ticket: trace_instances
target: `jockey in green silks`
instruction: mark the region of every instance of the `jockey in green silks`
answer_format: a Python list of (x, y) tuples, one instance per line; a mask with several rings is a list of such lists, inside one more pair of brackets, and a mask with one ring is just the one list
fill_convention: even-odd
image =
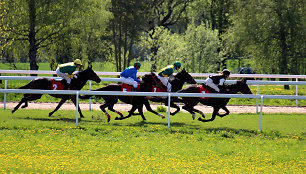
[(77, 59), (73, 62), (66, 63), (64, 64), (60, 64), (57, 69), (56, 71), (57, 75), (61, 77), (66, 80), (67, 84), (69, 85), (71, 83), (71, 79), (73, 76), (73, 72), (77, 69), (75, 68), (79, 68), (83, 65), (82, 64), (81, 60)]
[(181, 66), (181, 63), (180, 62), (176, 62), (172, 65), (169, 65), (166, 67), (162, 69), (158, 72), (158, 76), (157, 76), (163, 84), (167, 87), (167, 91), (170, 92), (171, 92), (171, 87), (172, 87), (170, 83), (169, 82), (169, 78), (173, 76), (174, 69), (175, 70), (179, 70)]

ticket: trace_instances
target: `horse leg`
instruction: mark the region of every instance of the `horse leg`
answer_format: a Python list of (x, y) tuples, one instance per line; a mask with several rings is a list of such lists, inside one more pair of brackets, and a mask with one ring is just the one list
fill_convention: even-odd
[(18, 109), (21, 105), (21, 104), (26, 102), (27, 100), (25, 96), (23, 99), (22, 97), (22, 100), (18, 103), (17, 107), (16, 105), (15, 107), (12, 111), (13, 114), (17, 109), (18, 111)]
[(20, 108), (24, 108), (28, 107), (28, 101), (31, 101), (36, 100), (41, 98), (42, 94), (38, 94), (32, 95), (33, 94), (28, 95), (30, 94), (25, 94), (23, 98), (22, 99), (18, 104), (12, 111), (13, 114), (17, 109), (18, 111), (18, 109), (22, 104), (23, 103), (25, 104)]
[(197, 109), (194, 109), (193, 111), (198, 113), (204, 118), (205, 118), (205, 114), (201, 111)]
[(230, 111), (226, 108), (228, 107), (224, 106), (220, 108), (222, 109), (227, 113), (221, 114), (217, 113), (218, 116), (223, 117), (230, 114)]
[(175, 108), (176, 108), (176, 111), (175, 111), (172, 113), (169, 114), (172, 115), (172, 116), (179, 112), (180, 111), (180, 107), (173, 103), (175, 102), (171, 101), (170, 103), (170, 107)]
[(213, 110), (212, 117), (211, 118), (206, 120), (199, 117), (198, 120), (198, 121), (207, 122), (213, 121), (216, 117), (216, 115), (217, 115), (220, 108), (221, 107), (214, 107)]
[(136, 105), (132, 105), (132, 106), (131, 110), (130, 110), (128, 115), (124, 117), (116, 117), (115, 120), (121, 120), (131, 117), (134, 113), (137, 108), (137, 106)]
[(65, 103), (67, 99), (63, 98), (62, 98), (60, 102), (59, 102), (57, 106), (53, 111), (49, 113), (49, 117), (51, 117), (53, 114), (55, 112)]
[(193, 121), (195, 118), (195, 114), (193, 106), (186, 105), (181, 108), (187, 111), (191, 114), (192, 114)]
[(143, 105), (139, 106), (138, 105), (138, 110), (144, 122), (146, 119), (143, 113)]
[(147, 110), (148, 111), (155, 114), (156, 115), (160, 116), (163, 120), (165, 117), (163, 114), (158, 113), (152, 109), (149, 102), (148, 101), (147, 99), (144, 103), (145, 106)]
[[(79, 104), (78, 107), (78, 111), (80, 115), (80, 119), (78, 120), (81, 120), (81, 118), (85, 118), (84, 117), (81, 110)], [(76, 108), (76, 103), (77, 105), (76, 101), (76, 98), (74, 97), (72, 97), (71, 100), (74, 104)]]
[(104, 103), (106, 104), (100, 105), (100, 109), (104, 112), (108, 119), (107, 120), (109, 123), (111, 118), (111, 117), (109, 113), (105, 110), (106, 107), (110, 107), (108, 103)]

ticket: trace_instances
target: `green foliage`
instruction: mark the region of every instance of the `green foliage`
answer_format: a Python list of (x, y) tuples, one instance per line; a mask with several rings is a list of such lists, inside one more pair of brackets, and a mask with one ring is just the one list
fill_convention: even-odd
[(161, 112), (166, 112), (167, 110), (168, 109), (164, 106), (158, 106), (156, 112), (160, 113)]
[[(106, 173), (197, 173), (201, 172), (210, 173), (212, 168), (218, 173), (281, 173), (285, 171), (289, 173), (303, 173), (303, 149), (305, 142), (304, 126), (305, 120), (304, 115), (298, 114), (264, 114), (263, 131), (258, 131), (259, 121), (259, 116), (252, 114), (233, 114), (223, 118), (219, 118), (210, 123), (204, 123), (192, 120), (189, 114), (179, 114), (171, 119), (171, 128), (167, 128), (167, 121), (145, 112), (148, 121), (142, 122), (140, 116), (121, 121), (116, 121), (112, 119), (110, 123), (106, 123), (106, 116), (99, 111), (84, 111), (86, 118), (79, 122), (79, 126), (75, 127), (75, 111), (60, 111), (53, 117), (48, 117), (48, 111), (36, 110), (26, 110), (12, 115), (9, 110), (0, 110), (0, 153), (0, 168), (1, 172), (24, 173), (42, 173), (46, 172), (59, 173)], [(209, 168), (205, 167), (209, 164)]]
[(184, 64), (182, 66), (190, 72), (203, 72), (216, 71), (217, 67), (216, 63), (220, 60), (221, 53), (216, 52), (220, 46), (220, 42), (218, 39), (218, 33), (209, 29), (204, 25), (196, 26), (192, 24), (188, 28), (185, 35), (173, 34), (168, 30), (162, 27), (157, 27), (153, 30), (151, 34), (142, 37), (141, 45), (145, 50), (149, 50), (154, 47), (159, 49), (157, 52), (151, 52), (148, 56), (148, 61), (152, 62), (152, 70), (157, 71), (163, 67), (171, 64), (176, 61), (180, 61)]

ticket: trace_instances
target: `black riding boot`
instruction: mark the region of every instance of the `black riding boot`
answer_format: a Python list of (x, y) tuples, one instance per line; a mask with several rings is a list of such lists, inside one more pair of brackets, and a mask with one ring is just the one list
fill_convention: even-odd
[(133, 92), (137, 92), (137, 88), (134, 88), (133, 86), (132, 91)]

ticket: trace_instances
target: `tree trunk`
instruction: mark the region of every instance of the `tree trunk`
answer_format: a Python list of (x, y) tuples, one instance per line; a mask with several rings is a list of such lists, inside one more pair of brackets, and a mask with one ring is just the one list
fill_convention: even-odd
[[(36, 22), (35, 24), (36, 16), (36, 11), (35, 4), (34, 0), (30, 0), (28, 1), (29, 9), (29, 13), (30, 25), (30, 29), (28, 37), (29, 45), (29, 53), (28, 53), (30, 64), (30, 70), (38, 70), (37, 60), (37, 53), (38, 47), (36, 44), (36, 33), (35, 28)], [(31, 76), (36, 76), (36, 74), (31, 74)]]

